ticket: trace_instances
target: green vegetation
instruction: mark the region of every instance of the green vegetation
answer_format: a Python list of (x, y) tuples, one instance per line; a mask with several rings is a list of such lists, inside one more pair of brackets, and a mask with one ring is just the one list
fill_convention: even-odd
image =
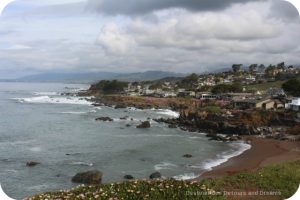
[(281, 88), (283, 83), (285, 82), (283, 81), (274, 81), (272, 82), (268, 82), (256, 84), (250, 85), (247, 86), (247, 90), (250, 91), (266, 91), (271, 88)]
[(107, 80), (103, 80), (99, 82), (98, 83), (91, 86), (90, 90), (97, 90), (105, 94), (113, 94), (118, 93), (124, 91), (124, 87), (125, 89), (128, 85), (128, 83), (127, 82), (123, 82), (115, 80), (111, 81)]
[(238, 83), (234, 83), (230, 85), (227, 84), (223, 84), (217, 85), (214, 87), (213, 87), (211, 92), (214, 94), (226, 93), (233, 92), (242, 92), (243, 90), (243, 88), (241, 84), (237, 82)]
[(195, 84), (197, 84), (199, 77), (197, 74), (194, 73), (186, 77), (181, 81), (178, 84), (179, 87), (182, 88), (190, 89), (194, 88)]
[(237, 175), (232, 176), (228, 176), (220, 179), (214, 180), (207, 180), (202, 182), (210, 188), (212, 188), (217, 191), (226, 189), (227, 191), (229, 190), (244, 191), (249, 189), (253, 191), (278, 192), (281, 194), (279, 195), (275, 195), (273, 199), (286, 199), (292, 196), (297, 191), (300, 181), (300, 160), (279, 165), (269, 166), (262, 169), (254, 173), (241, 173)]
[(221, 112), (221, 108), (218, 106), (214, 105), (210, 105), (208, 106), (203, 107), (199, 110), (201, 111), (205, 111), (211, 114), (219, 114)]
[[(232, 195), (227, 196), (228, 192), (235, 192), (239, 194), (243, 194), (247, 196), (251, 195), (251, 199), (256, 198), (260, 199), (265, 197), (268, 199), (285, 199), (291, 197), (296, 191), (300, 182), (300, 160), (288, 163), (266, 167), (256, 172), (242, 173), (235, 175), (217, 179), (211, 179), (200, 182), (191, 182), (171, 180), (145, 181), (133, 181), (121, 183), (109, 184), (105, 184), (97, 186), (91, 186), (81, 187), (68, 191), (64, 191), (53, 193), (49, 193), (38, 195), (30, 199), (34, 200), (57, 199), (70, 199), (74, 200), (85, 199), (102, 199), (106, 200), (111, 199), (138, 200), (142, 199), (159, 200), (210, 200), (236, 199), (241, 196), (237, 195), (235, 199)], [(273, 192), (273, 195), (268, 193)], [(265, 191), (264, 195), (261, 194)]]
[(296, 97), (300, 96), (300, 80), (296, 79), (292, 79), (288, 81), (283, 84), (282, 87), (284, 90), (284, 91), (293, 96), (298, 96)]
[(233, 64), (232, 67), (233, 72), (236, 73), (240, 71), (242, 66), (242, 64)]
[(152, 84), (149, 88), (151, 90), (161, 89), (162, 88), (162, 84), (160, 83), (156, 83)]

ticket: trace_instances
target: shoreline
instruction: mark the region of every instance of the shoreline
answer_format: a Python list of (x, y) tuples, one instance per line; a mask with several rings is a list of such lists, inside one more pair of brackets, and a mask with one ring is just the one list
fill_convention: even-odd
[[(246, 136), (241, 135), (240, 134), (241, 138), (237, 140), (229, 140), (233, 138), (226, 141), (242, 141), (246, 144), (250, 144), (252, 146), (250, 148), (243, 151), (239, 153), (240, 150), (233, 152), (228, 158), (222, 157), (217, 160), (224, 159), (225, 161), (210, 168), (210, 170), (198, 175), (196, 174), (197, 178), (185, 179), (186, 181), (193, 180), (200, 180), (212, 178), (216, 178), (243, 172), (255, 171), (259, 168), (274, 164), (279, 164), (284, 162), (291, 161), (300, 160), (300, 141), (292, 141), (273, 139), (259, 138), (258, 135)], [(161, 106), (156, 105), (155, 107), (149, 108), (149, 105), (145, 106), (142, 106), (142, 110), (149, 109), (162, 110), (180, 113), (178, 110), (171, 106)], [(129, 107), (137, 109), (141, 109), (141, 105), (128, 105), (128, 102), (122, 102), (121, 104), (121, 108), (125, 107)], [(196, 132), (198, 131), (189, 130), (188, 128), (179, 124), (176, 124), (177, 127), (185, 131), (192, 132)], [(110, 106), (101, 101), (100, 99), (95, 100), (94, 98), (93, 103), (104, 103), (104, 106)], [(211, 133), (205, 133), (206, 137)], [(170, 123), (163, 121), (163, 123), (170, 124)], [(114, 102), (116, 106), (119, 102), (115, 102)]]
[(237, 156), (232, 157), (227, 161), (217, 166), (212, 168), (212, 170), (205, 172), (195, 179), (193, 179), (198, 181), (206, 179), (223, 177), (232, 175), (243, 172), (250, 172), (258, 170), (259, 168), (275, 164), (285, 163), (284, 162), (300, 160), (300, 142), (285, 141), (281, 141), (272, 139), (258, 138), (254, 136), (247, 136), (243, 137), (244, 141), (251, 144), (251, 148), (245, 151), (241, 154)]

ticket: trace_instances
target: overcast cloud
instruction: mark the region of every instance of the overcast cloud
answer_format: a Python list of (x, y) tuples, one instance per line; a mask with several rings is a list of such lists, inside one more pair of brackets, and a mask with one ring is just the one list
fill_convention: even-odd
[(91, 10), (95, 10), (101, 13), (105, 13), (111, 15), (117, 14), (134, 15), (143, 15), (146, 13), (164, 9), (177, 8), (182, 8), (187, 9), (193, 11), (208, 11), (221, 10), (231, 6), (232, 4), (241, 3), (246, 3), (252, 1), (265, 1), (263, 0), (127, 0), (126, 3), (122, 3), (118, 0), (89, 0), (88, 6)]
[(290, 64), (300, 64), (299, 49), (300, 20), (297, 10), (289, 3), (278, 0), (166, 0), (128, 0), (122, 4), (116, 0), (62, 0), (58, 1), (30, 0), (18, 0), (8, 5), (0, 19), (0, 78), (4, 78), (22, 73), (49, 71), (100, 71), (131, 72), (151, 70), (159, 70), (181, 72), (202, 72), (231, 66), (232, 63), (244, 63), (245, 65), (253, 63), (262, 63), (266, 64), (284, 61)]

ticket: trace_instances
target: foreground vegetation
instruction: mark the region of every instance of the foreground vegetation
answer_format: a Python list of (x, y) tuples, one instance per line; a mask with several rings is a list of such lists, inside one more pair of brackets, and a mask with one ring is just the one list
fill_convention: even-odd
[(296, 191), (300, 182), (300, 160), (288, 163), (266, 167), (255, 172), (242, 173), (217, 179), (210, 179), (199, 182), (190, 182), (171, 180), (164, 180), (150, 181), (146, 180), (125, 182), (123, 183), (105, 184), (97, 186), (89, 186), (81, 187), (67, 191), (62, 191), (54, 193), (49, 193), (38, 195), (29, 199), (33, 200), (58, 199), (89, 199), (128, 200), (126, 199), (135, 200), (145, 199), (156, 200), (185, 200), (195, 199), (202, 200), (235, 199), (244, 195), (245, 199), (285, 199), (291, 197)]

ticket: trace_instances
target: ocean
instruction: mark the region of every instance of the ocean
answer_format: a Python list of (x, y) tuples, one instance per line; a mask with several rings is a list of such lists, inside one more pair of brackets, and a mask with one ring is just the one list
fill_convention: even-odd
[[(211, 141), (201, 133), (193, 133), (185, 132), (179, 129), (170, 129), (164, 124), (157, 123), (151, 120), (151, 129), (139, 129), (135, 128), (140, 122), (148, 119), (177, 117), (178, 113), (168, 110), (139, 110), (134, 108), (118, 109), (107, 107), (94, 107), (90, 101), (80, 97), (60, 95), (64, 93), (75, 93), (80, 90), (87, 89), (90, 85), (54, 83), (11, 83), (5, 82), (0, 84), (0, 183), (6, 194), (15, 199), (21, 199), (39, 193), (64, 189), (68, 189), (78, 186), (70, 180), (76, 173), (95, 169), (103, 171), (103, 183), (123, 181), (123, 176), (129, 174), (139, 179), (147, 179), (152, 172), (159, 171), (164, 176), (179, 179), (188, 179), (195, 178), (204, 172), (220, 164), (250, 148), (250, 146), (241, 142), (226, 143), (215, 141)], [(94, 121), (98, 117), (108, 117), (113, 118), (114, 122), (106, 122)], [(27, 161), (34, 161), (42, 163), (34, 167), (26, 167)], [(183, 154), (192, 154), (193, 158), (184, 158)], [(125, 116), (129, 116), (127, 120), (119, 119)]]

